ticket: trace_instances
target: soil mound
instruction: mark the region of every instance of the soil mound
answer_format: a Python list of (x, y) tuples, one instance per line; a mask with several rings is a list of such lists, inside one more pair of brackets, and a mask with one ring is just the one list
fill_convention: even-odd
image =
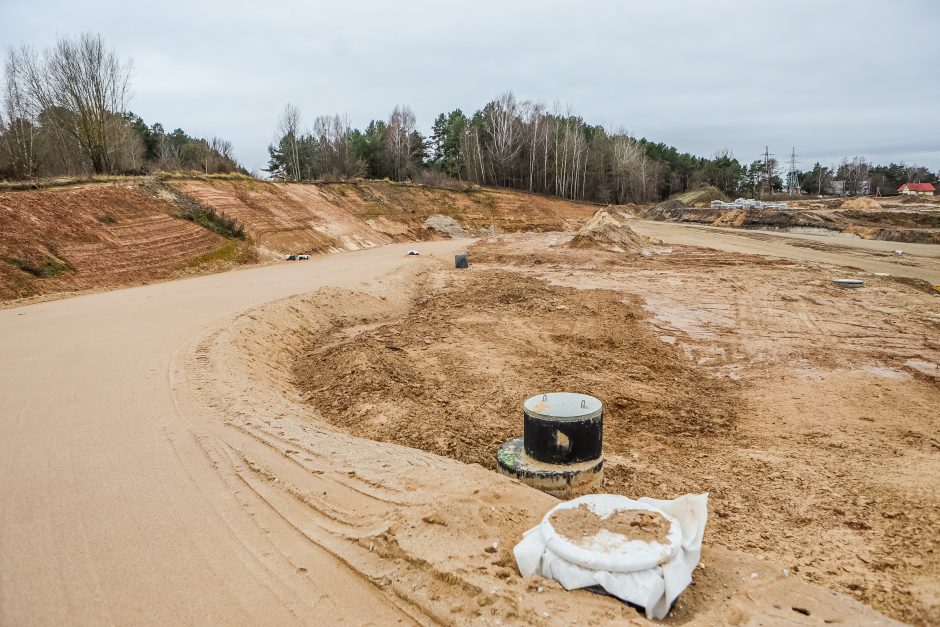
[(658, 210), (672, 211), (682, 209), (688, 208), (688, 205), (681, 200), (677, 199), (670, 199), (661, 203), (655, 207)]
[(425, 221), (425, 226), (453, 238), (457, 238), (466, 237), (467, 232), (458, 221), (451, 217), (439, 214), (435, 214), (428, 217)]
[(860, 196), (847, 200), (842, 203), (840, 208), (852, 210), (871, 211), (881, 211), (882, 209), (881, 205), (873, 199), (868, 197)]
[(690, 206), (697, 204), (707, 204), (714, 200), (720, 200), (727, 203), (730, 199), (716, 187), (710, 185), (706, 185), (698, 189), (690, 191), (678, 195), (674, 198)]
[(568, 244), (569, 248), (588, 249), (601, 249), (616, 252), (632, 252), (639, 253), (641, 249), (652, 244), (648, 239), (635, 233), (620, 214), (606, 208), (598, 211), (591, 217)]

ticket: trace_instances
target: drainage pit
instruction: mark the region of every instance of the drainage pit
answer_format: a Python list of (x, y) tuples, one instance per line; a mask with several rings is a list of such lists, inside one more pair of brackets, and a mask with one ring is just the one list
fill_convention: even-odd
[(523, 404), (524, 436), (506, 441), (497, 452), (498, 471), (559, 498), (568, 499), (598, 491), (603, 483), (603, 461), (602, 446), (603, 406), (600, 400), (588, 395), (566, 392), (540, 394), (530, 398)]

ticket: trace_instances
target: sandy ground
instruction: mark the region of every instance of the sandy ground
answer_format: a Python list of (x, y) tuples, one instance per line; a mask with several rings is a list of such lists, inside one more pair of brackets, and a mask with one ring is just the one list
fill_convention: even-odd
[(606, 401), (606, 490), (631, 496), (672, 497), (685, 491), (709, 491), (713, 501), (708, 540), (782, 562), (801, 578), (841, 590), (898, 618), (925, 625), (940, 622), (940, 556), (938, 507), (940, 403), (940, 298), (889, 278), (875, 277), (864, 290), (842, 290), (829, 285), (830, 269), (695, 248), (650, 247), (648, 256), (563, 249), (567, 235), (528, 235), (500, 237), (471, 249), (477, 264), (467, 273), (432, 273), (422, 278), (411, 307), (395, 320), (339, 325), (313, 340), (295, 365), (297, 379), (317, 413), (351, 434), (412, 446), (494, 469), (497, 445), (521, 432), (520, 403), (535, 391), (565, 389), (595, 394)]
[[(445, 262), (403, 256), (408, 244), (322, 257), (303, 264), (271, 266), (0, 310), (0, 536), (0, 623), (354, 623), (508, 623), (559, 624), (640, 621), (634, 611), (611, 599), (519, 578), (508, 549), (555, 500), (485, 469), (410, 448), (354, 437), (325, 425), (338, 419), (331, 408), (338, 394), (297, 390), (296, 364), (328, 346), (317, 339), (358, 342), (414, 311), (414, 291), (429, 282), (427, 306), (433, 312), (450, 277), (469, 282), (482, 274), (450, 271), (449, 255), (466, 242), (422, 243), (424, 253), (442, 253)], [(889, 623), (856, 601), (784, 573), (786, 545), (748, 554), (734, 547), (736, 511), (753, 505), (754, 491), (734, 494), (745, 483), (723, 475), (715, 483), (717, 510), (702, 569), (670, 620), (679, 624)], [(706, 427), (689, 435), (718, 442), (722, 433), (745, 422), (736, 406), (744, 379), (690, 369), (685, 350), (698, 351), (694, 334), (674, 330), (674, 346), (639, 331), (650, 307), (634, 297), (619, 305), (607, 295), (594, 305), (599, 315), (638, 331), (625, 341), (645, 353), (621, 356), (625, 367), (646, 355), (693, 391), (681, 393), (671, 408), (648, 418), (644, 435), (620, 463), (623, 489), (664, 494), (712, 487), (700, 472), (649, 481), (661, 457), (668, 470), (694, 464), (689, 454), (681, 464), (667, 454), (683, 407), (695, 406), (695, 391), (713, 384), (715, 408), (687, 418)], [(491, 252), (508, 309), (522, 307), (529, 284), (551, 291), (559, 306), (591, 305), (590, 293), (543, 282)], [(917, 460), (929, 481), (937, 460), (917, 414), (909, 419)], [(884, 380), (932, 385), (919, 362), (898, 367), (896, 353), (883, 367), (903, 376)], [(910, 534), (906, 512), (927, 516), (918, 522), (924, 530), (936, 529), (936, 521), (919, 508), (868, 521), (880, 533), (882, 519)], [(659, 381), (621, 401), (651, 408)], [(620, 336), (600, 332), (580, 349), (587, 356)], [(923, 556), (926, 594), (936, 574), (936, 552)], [(897, 616), (918, 620), (931, 614), (906, 615), (878, 597), (871, 598)], [(905, 467), (893, 467), (899, 481), (914, 495)], [(895, 398), (916, 404), (910, 388), (897, 388)], [(704, 449), (710, 456), (740, 448), (734, 441), (725, 449)], [(639, 367), (625, 378), (650, 379)], [(677, 352), (664, 362), (659, 344)], [(842, 514), (856, 521), (860, 511), (851, 508)], [(768, 458), (757, 446), (753, 460)]]
[[(312, 254), (369, 248), (394, 243), (462, 237), (473, 233), (527, 230), (559, 230), (578, 225), (594, 213), (594, 205), (503, 189), (482, 188), (460, 191), (385, 181), (361, 181), (315, 184), (291, 184), (262, 181), (244, 176), (195, 176), (190, 178), (128, 177), (120, 182), (101, 182), (0, 193), (0, 307), (17, 300), (59, 297), (72, 293), (111, 289), (226, 270), (258, 261), (282, 260), (285, 254)], [(179, 217), (180, 211), (195, 202), (237, 221), (244, 227), (248, 240), (227, 240), (209, 230)], [(437, 230), (442, 221), (459, 221), (458, 233)]]
[[(635, 219), (631, 224), (638, 233), (672, 244), (706, 246), (727, 252), (748, 253), (856, 269), (871, 273), (881, 273), (924, 280), (940, 286), (940, 245), (856, 239), (842, 237), (727, 228), (672, 223)], [(895, 250), (902, 250), (902, 255), (896, 255)]]

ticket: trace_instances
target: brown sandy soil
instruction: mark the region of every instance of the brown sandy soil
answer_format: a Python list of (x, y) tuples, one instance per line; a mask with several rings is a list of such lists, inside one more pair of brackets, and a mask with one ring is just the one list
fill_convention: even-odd
[[(895, 242), (843, 238), (803, 233), (789, 233), (680, 224), (647, 220), (635, 220), (629, 223), (633, 230), (645, 236), (657, 239), (667, 244), (708, 247), (727, 252), (753, 254), (766, 257), (816, 263), (829, 270), (834, 277), (857, 276), (863, 278), (888, 274), (898, 280), (912, 279), (930, 292), (930, 286), (940, 285), (940, 246), (933, 244), (906, 243), (900, 246)], [(902, 255), (895, 254), (898, 249), (902, 249)]]
[[(409, 306), (393, 319), (383, 316), (338, 320), (314, 336), (293, 369), (312, 414), (358, 436), (403, 444), (492, 468), (497, 444), (521, 432), (521, 401), (539, 390), (564, 389), (595, 394), (605, 401), (606, 490), (631, 496), (673, 497), (686, 492), (709, 491), (712, 499), (706, 545), (720, 544), (786, 565), (799, 578), (839, 590), (899, 619), (925, 625), (940, 622), (940, 512), (936, 486), (940, 484), (940, 365), (940, 298), (888, 278), (866, 278), (866, 288), (847, 292), (830, 286), (831, 269), (696, 248), (652, 246), (641, 255), (565, 249), (569, 234), (500, 236), (470, 251), (477, 264), (466, 272), (431, 272), (424, 276)], [(705, 599), (693, 591), (677, 616), (696, 617)]]
[(688, 206), (672, 201), (649, 206), (630, 206), (623, 209), (647, 219), (733, 228), (779, 230), (784, 232), (817, 231), (830, 234), (836, 240), (841, 235), (865, 239), (909, 243), (940, 244), (940, 211), (935, 203), (903, 203), (896, 199), (876, 199), (868, 197), (845, 199), (810, 200), (806, 199), (790, 200), (788, 210), (768, 209), (714, 209), (706, 204)]
[[(282, 258), (285, 253), (314, 253), (367, 248), (395, 242), (441, 239), (449, 235), (425, 226), (427, 217), (447, 215), (473, 231), (480, 230), (556, 229), (576, 226), (593, 213), (594, 206), (493, 188), (456, 191), (380, 181), (299, 185), (276, 184), (238, 176), (162, 180), (148, 177), (0, 193), (0, 302), (30, 297), (34, 301), (69, 292), (86, 292), (224, 270), (262, 259)], [(226, 240), (193, 223), (177, 218), (181, 204), (192, 199), (240, 221), (246, 228), (250, 241)]]
[[(306, 264), (278, 264), (3, 310), (0, 316), (0, 503), (0, 624), (121, 623), (303, 624), (328, 622), (360, 624), (607, 624), (646, 621), (617, 601), (584, 591), (566, 592), (551, 582), (518, 577), (508, 550), (557, 500), (490, 471), (420, 451), (344, 435), (324, 425), (328, 413), (300, 399), (290, 367), (313, 339), (407, 313), (417, 277), (435, 276), (468, 241), (424, 242), (422, 258), (404, 256), (411, 244), (319, 257)], [(670, 622), (693, 624), (892, 624), (858, 602), (784, 574), (782, 564), (708, 543), (695, 583), (683, 596)]]
[(559, 229), (578, 224), (592, 215), (596, 206), (519, 192), (489, 188), (460, 191), (385, 181), (362, 181), (316, 184), (285, 184), (264, 182), (245, 178), (228, 181), (182, 181), (175, 183), (181, 191), (207, 205), (239, 219), (262, 248), (278, 252), (322, 252), (347, 249), (352, 250), (397, 241), (410, 241), (440, 238), (441, 234), (427, 227), (424, 222), (432, 215), (447, 215), (470, 229), (493, 227), (502, 231)]
[[(140, 185), (90, 184), (57, 189), (0, 193), (0, 300), (30, 296), (45, 293), (119, 286), (178, 276), (201, 265), (209, 265), (215, 270), (231, 267), (214, 262), (216, 257), (236, 258), (242, 253), (231, 248), (223, 238), (193, 223), (172, 217), (173, 207)], [(49, 259), (61, 265), (54, 276), (38, 278), (18, 267), (14, 262), (25, 261), (41, 268)]]
[[(552, 581), (520, 578), (515, 568), (510, 548), (557, 500), (476, 465), (466, 466), (420, 451), (339, 435), (325, 428), (333, 410), (328, 404), (312, 405), (297, 393), (290, 367), (301, 353), (302, 343), (348, 339), (379, 327), (381, 320), (407, 312), (415, 285), (392, 276), (356, 291), (328, 290), (267, 305), (237, 316), (198, 344), (191, 364), (180, 364), (181, 372), (200, 373), (193, 381), (198, 400), (227, 410), (227, 422), (239, 430), (240, 438), (226, 437), (237, 452), (236, 471), (251, 491), (275, 506), (287, 522), (327, 548), (399, 602), (421, 614), (419, 621), (464, 624), (498, 624), (647, 623), (634, 610), (612, 599), (582, 591), (567, 593)], [(675, 624), (717, 625), (777, 623), (818, 624), (825, 620), (884, 624), (888, 621), (848, 599), (790, 577), (779, 563), (714, 546), (707, 547), (698, 580), (683, 597), (668, 622)], [(435, 275), (451, 264), (431, 264)], [(418, 262), (419, 277), (425, 275), (426, 262)], [(424, 424), (425, 431), (433, 431), (435, 424)]]

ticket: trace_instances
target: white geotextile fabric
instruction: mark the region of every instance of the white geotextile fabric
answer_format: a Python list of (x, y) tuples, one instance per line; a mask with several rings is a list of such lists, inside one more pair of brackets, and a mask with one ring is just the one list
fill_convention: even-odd
[[(514, 547), (514, 554), (522, 576), (538, 575), (556, 580), (568, 590), (598, 585), (612, 595), (645, 609), (647, 618), (664, 619), (675, 600), (691, 581), (691, 575), (700, 559), (703, 534), (707, 518), (707, 493), (686, 495), (673, 500), (657, 500), (644, 497), (636, 500), (621, 496), (601, 494), (589, 495), (561, 503), (550, 510), (539, 525), (524, 533), (523, 540)], [(618, 510), (637, 509), (659, 512), (671, 522), (666, 544), (627, 539), (623, 536), (603, 530), (585, 543), (577, 545), (555, 532), (548, 518), (559, 509), (577, 507), (585, 503), (594, 513), (603, 518)]]

